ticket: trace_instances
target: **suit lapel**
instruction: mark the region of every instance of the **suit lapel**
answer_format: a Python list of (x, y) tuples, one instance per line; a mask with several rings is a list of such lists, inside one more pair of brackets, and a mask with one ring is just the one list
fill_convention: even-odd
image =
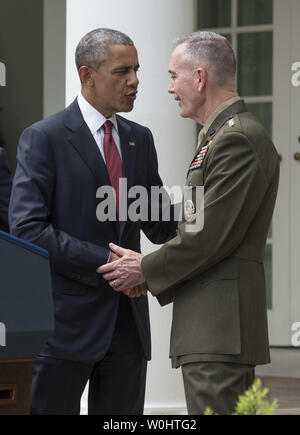
[(107, 170), (106, 165), (101, 154), (97, 145), (86, 124), (84, 123), (80, 129), (72, 135), (69, 139), (72, 144), (78, 152), (83, 160), (89, 168), (93, 174), (97, 181), (98, 187), (105, 185), (110, 185), (110, 182)]
[(127, 179), (128, 191), (133, 185), (134, 181), (136, 158), (136, 149), (134, 139), (132, 134), (132, 130), (129, 124), (126, 123), (124, 119), (117, 117), (118, 123), (119, 133), (120, 139), (122, 156), (123, 166), (123, 177)]
[[(121, 117), (117, 116), (118, 125), (122, 156), (123, 168), (123, 178), (127, 179), (127, 186), (126, 197), (128, 201), (128, 193), (129, 189), (133, 186), (135, 174), (136, 160), (136, 148), (133, 135), (132, 129), (129, 124)], [(121, 220), (120, 225), (120, 241), (125, 228), (126, 222)], [(122, 192), (122, 197), (124, 198), (126, 192)]]
[[(94, 176), (99, 187), (105, 185), (110, 185), (110, 181), (106, 166), (98, 147), (88, 127), (85, 123), (76, 99), (66, 110), (66, 125), (69, 132), (68, 139), (79, 154)], [(136, 149), (132, 129), (129, 124), (124, 118), (117, 116), (119, 134), (121, 147), (123, 168), (123, 178), (127, 178), (127, 188), (126, 195), (128, 199), (128, 190), (133, 186), (135, 173), (136, 155)], [(120, 222), (119, 233), (120, 241), (125, 227), (126, 222)]]
[(106, 166), (98, 147), (88, 127), (84, 121), (76, 100), (70, 107), (66, 109), (67, 113), (67, 120), (66, 124), (69, 131), (68, 139), (80, 155), (82, 159), (90, 169), (97, 181), (98, 186), (106, 185), (110, 185), (110, 182)]
[[(69, 131), (68, 138), (69, 141), (79, 154), (97, 181), (97, 187), (106, 186), (110, 186), (110, 181), (106, 165), (97, 144), (83, 118), (77, 102), (76, 100), (73, 104), (66, 109), (66, 125)], [(110, 222), (115, 231), (118, 233), (119, 229), (118, 222)], [(96, 198), (96, 191), (95, 196)]]

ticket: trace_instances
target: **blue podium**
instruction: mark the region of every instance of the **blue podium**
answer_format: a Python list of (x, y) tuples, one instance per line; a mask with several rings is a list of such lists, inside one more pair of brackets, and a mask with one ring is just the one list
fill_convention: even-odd
[(44, 344), (54, 329), (54, 319), (50, 268), (48, 252), (32, 244), (4, 232), (0, 231), (0, 414), (25, 414), (29, 413), (31, 375), (31, 368), (33, 357), (42, 349)]

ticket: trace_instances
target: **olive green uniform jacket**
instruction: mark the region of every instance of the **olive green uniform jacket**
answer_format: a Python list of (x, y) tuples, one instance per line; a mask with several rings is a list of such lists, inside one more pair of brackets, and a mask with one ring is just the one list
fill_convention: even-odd
[(263, 259), (266, 242), (277, 194), (279, 178), (279, 158), (274, 146), (265, 130), (252, 114), (248, 112), (243, 100), (235, 98), (231, 104), (224, 104), (225, 109), (220, 111), (202, 137), (200, 148), (208, 145), (208, 150), (201, 166), (188, 172), (186, 184), (191, 187), (204, 186), (204, 228), (196, 232), (186, 232), (187, 222), (184, 217), (178, 228), (178, 235), (155, 252), (142, 258), (142, 269), (150, 291), (162, 306), (174, 302), (170, 352), (173, 368), (190, 362), (207, 361), (231, 362), (253, 365), (270, 363), (267, 320), (266, 293)]

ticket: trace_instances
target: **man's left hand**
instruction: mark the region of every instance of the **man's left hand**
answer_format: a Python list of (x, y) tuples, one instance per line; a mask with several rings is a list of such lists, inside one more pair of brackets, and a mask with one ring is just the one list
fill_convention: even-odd
[(148, 291), (147, 283), (145, 281), (144, 283), (139, 285), (135, 287), (129, 291), (127, 292), (123, 292), (130, 298), (136, 298), (142, 296), (146, 296)]
[(117, 291), (125, 291), (133, 288), (145, 282), (145, 279), (142, 274), (141, 263), (143, 256), (142, 254), (126, 249), (120, 247), (111, 243), (109, 246), (112, 252), (114, 252), (120, 259), (102, 266), (97, 269), (96, 272), (103, 275), (103, 278), (107, 280), (112, 288)]

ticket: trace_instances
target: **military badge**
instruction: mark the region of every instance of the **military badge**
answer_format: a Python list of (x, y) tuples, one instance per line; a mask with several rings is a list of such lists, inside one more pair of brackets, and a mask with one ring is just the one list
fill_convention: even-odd
[(235, 124), (235, 120), (234, 122), (233, 116), (228, 122), (228, 124), (229, 128), (233, 127)]
[(184, 211), (185, 219), (189, 222), (195, 219), (195, 208), (194, 204), (192, 200), (188, 200), (185, 202)]
[(203, 163), (205, 159), (210, 146), (211, 146), (213, 142), (210, 140), (205, 146), (201, 148), (196, 157), (192, 163), (189, 169), (189, 171), (191, 171), (202, 167)]

